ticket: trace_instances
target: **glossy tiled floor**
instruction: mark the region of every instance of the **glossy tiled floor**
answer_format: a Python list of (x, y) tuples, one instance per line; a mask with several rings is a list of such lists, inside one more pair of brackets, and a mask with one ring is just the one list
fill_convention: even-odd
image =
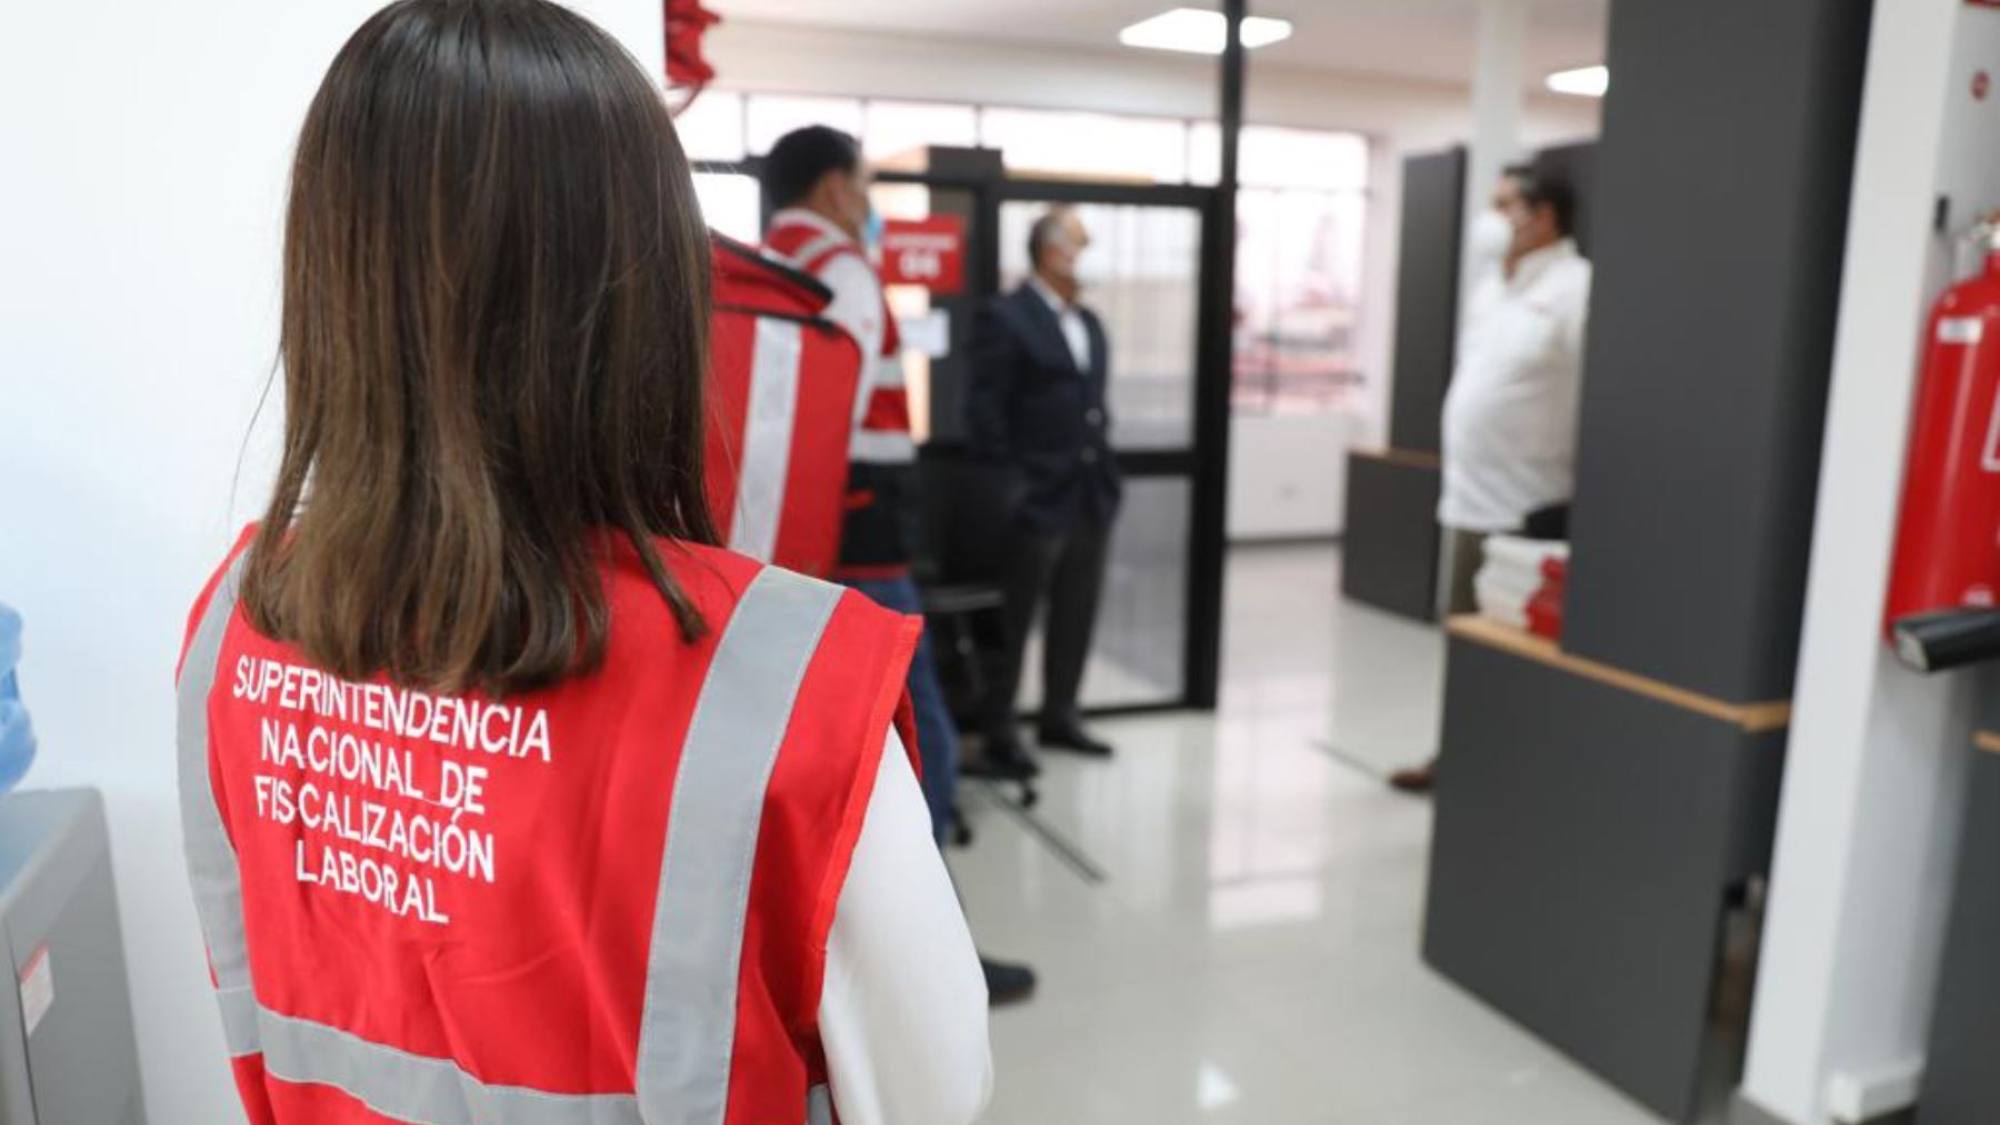
[(1225, 701), (1218, 715), (1147, 718), (1100, 724), (1121, 750), (1109, 765), (1052, 756), (1035, 824), (981, 788), (967, 794), (978, 841), (953, 859), (977, 936), (988, 951), (1032, 961), (1044, 980), (1038, 999), (995, 1015), (998, 1093), (988, 1120), (996, 1125), (1320, 1125), (1643, 1125), (1653, 1118), (1423, 967), (1417, 955), (1430, 808), (1386, 791), (1370, 773), (1428, 755), (1434, 742), (1441, 647), (1435, 633), (1338, 601), (1336, 552), (1329, 548), (1257, 548), (1231, 560)]

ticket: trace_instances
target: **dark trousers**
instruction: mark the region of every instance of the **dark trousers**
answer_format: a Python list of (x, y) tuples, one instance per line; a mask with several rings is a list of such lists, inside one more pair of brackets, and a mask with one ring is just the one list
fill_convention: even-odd
[(989, 705), (988, 734), (1003, 738), (1012, 734), (1026, 643), (1038, 610), (1046, 605), (1044, 636), (1044, 696), (1040, 722), (1044, 728), (1059, 728), (1079, 722), (1078, 693), (1095, 626), (1110, 538), (1111, 522), (1086, 519), (1064, 533), (1022, 531), (1014, 543), (1003, 574), (1005, 634), (1005, 652)]
[[(942, 845), (952, 825), (955, 794), (959, 767), (959, 736), (941, 684), (927, 627), (910, 664), (908, 682), (914, 714), (919, 756), (922, 766), (922, 786), (931, 814), (935, 838)], [(847, 584), (887, 609), (915, 618), (923, 615), (922, 595), (913, 579), (905, 577), (848, 580)]]

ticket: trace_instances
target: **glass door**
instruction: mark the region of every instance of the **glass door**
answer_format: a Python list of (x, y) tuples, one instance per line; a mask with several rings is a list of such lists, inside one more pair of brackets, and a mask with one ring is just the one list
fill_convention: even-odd
[[(1199, 199), (1160, 199), (1160, 189), (1092, 190), (1082, 185), (1007, 184), (998, 205), (999, 288), (1004, 291), (1022, 283), (1030, 273), (1027, 244), (1030, 225), (1053, 205), (1071, 206), (1090, 234), (1092, 244), (1079, 261), (1084, 304), (1100, 316), (1110, 347), (1108, 394), (1112, 444), (1125, 475), (1125, 498), (1115, 526), (1093, 653), (1084, 679), (1082, 702), (1097, 710), (1184, 703), (1189, 693), (1190, 579), (1194, 542), (1194, 457), (1201, 307), (1203, 213)], [(1022, 696), (1030, 710), (1038, 703), (1040, 661), (1032, 649)]]
[[(1202, 344), (1206, 325), (1229, 323), (1205, 281), (1213, 253), (1214, 190), (1208, 188), (996, 179), (952, 180), (919, 174), (879, 175), (874, 197), (878, 210), (895, 219), (950, 212), (967, 220), (967, 291), (941, 301), (919, 291), (890, 298), (900, 316), (943, 313), (936, 337), (950, 341), (944, 355), (910, 357), (913, 397), (928, 402), (927, 434), (945, 446), (963, 437), (964, 344), (978, 304), (1023, 283), (1029, 272), (1027, 236), (1032, 223), (1052, 206), (1072, 207), (1090, 233), (1092, 243), (1079, 262), (1085, 304), (1101, 318), (1109, 343), (1109, 405), (1112, 445), (1125, 479), (1125, 495), (1114, 533), (1093, 651), (1081, 691), (1085, 709), (1101, 713), (1212, 704), (1220, 617), (1220, 479), (1205, 487), (1205, 476), (1220, 472), (1220, 458), (1207, 454), (1214, 427), (1202, 424), (1203, 388), (1222, 387), (1222, 397), (1209, 396), (1226, 428), (1226, 370)], [(1039, 640), (1030, 643), (1021, 704), (1030, 711), (1040, 704)]]

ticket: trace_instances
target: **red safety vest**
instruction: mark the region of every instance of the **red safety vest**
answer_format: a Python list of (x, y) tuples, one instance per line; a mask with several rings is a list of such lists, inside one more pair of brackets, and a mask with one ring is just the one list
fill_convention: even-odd
[(907, 575), (913, 552), (908, 536), (909, 512), (915, 501), (911, 477), (917, 453), (912, 434), (899, 328), (873, 268), (857, 243), (825, 219), (806, 211), (788, 210), (774, 215), (764, 243), (767, 254), (828, 284), (830, 268), (843, 261), (859, 262), (876, 280), (877, 323), (871, 324), (850, 304), (833, 317), (874, 354), (868, 356), (853, 414), (846, 519), (842, 537), (840, 565), (834, 576), (843, 580)]
[(833, 571), (839, 555), (852, 432), (849, 423), (861, 382), (862, 358), (853, 338), (820, 317), (832, 297), (818, 282), (762, 257), (754, 250), (717, 235), (713, 241), (714, 308), (711, 333), (710, 416), (706, 460), (712, 511), (730, 548), (802, 573), (825, 577)]
[(715, 549), (666, 545), (668, 567), (714, 628), (687, 644), (629, 544), (607, 547), (604, 577), (613, 628), (598, 671), (515, 697), (443, 696), (332, 677), (253, 629), (236, 608), (247, 533), (194, 607), (179, 675), (181, 800), (188, 861), (236, 1078), (254, 1125), (782, 1125), (833, 1120), (817, 1021), (827, 937), (893, 717), (912, 746), (902, 685), (918, 627), (848, 591)]
[[(867, 374), (862, 383), (863, 400), (858, 400), (855, 415), (855, 457), (857, 461), (905, 464), (915, 459), (906, 386), (900, 363), (901, 347), (899, 327), (884, 295), (882, 303), (883, 334), (878, 354), (867, 357)], [(780, 261), (815, 278), (835, 259), (849, 257), (868, 263), (860, 247), (843, 234), (831, 232), (822, 224), (786, 220), (782, 213), (765, 236), (765, 248)]]

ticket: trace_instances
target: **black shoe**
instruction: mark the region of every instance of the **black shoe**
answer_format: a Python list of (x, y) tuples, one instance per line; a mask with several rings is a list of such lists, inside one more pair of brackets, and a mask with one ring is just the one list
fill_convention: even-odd
[(1042, 774), (1041, 767), (1027, 752), (1017, 739), (988, 737), (979, 755), (968, 758), (960, 770), (965, 776), (1007, 781), (1030, 781)]
[(1036, 989), (1037, 978), (1032, 969), (1025, 965), (1006, 963), (981, 956), (980, 962), (988, 986), (990, 1006), (1002, 1006), (1028, 999)]
[(1388, 781), (1391, 787), (1401, 792), (1414, 795), (1427, 795), (1433, 791), (1435, 783), (1436, 760), (1434, 759), (1421, 765), (1396, 771), (1390, 775)]
[(1059, 749), (1097, 758), (1110, 758), (1113, 754), (1113, 746), (1093, 737), (1076, 724), (1061, 727), (1044, 728), (1039, 732), (1038, 743), (1045, 749)]

